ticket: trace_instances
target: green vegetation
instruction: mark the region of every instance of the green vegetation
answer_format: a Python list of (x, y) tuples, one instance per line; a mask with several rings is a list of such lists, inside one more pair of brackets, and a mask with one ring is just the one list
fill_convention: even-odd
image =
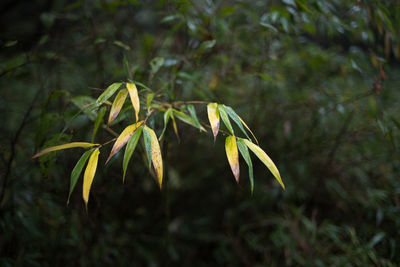
[[(398, 103), (400, 82), (400, 3), (389, 0), (332, 1), (310, 0), (233, 1), (141, 0), (15, 1), (8, 0), (0, 5), (1, 34), (0, 39), (0, 113), (2, 117), (0, 139), (0, 266), (283, 266), (396, 266), (400, 260), (400, 107)], [(124, 149), (112, 149), (118, 136), (129, 126), (143, 119), (147, 127), (130, 127)], [(73, 142), (86, 142), (75, 146), (85, 147), (47, 153), (32, 160), (43, 149)], [(251, 144), (257, 144), (271, 157), (280, 173), (271, 174), (260, 160), (266, 156)], [(237, 157), (241, 171), (238, 185), (231, 172), (237, 177)], [(274, 178), (282, 177), (286, 192)], [(216, 135), (218, 114), (221, 121), (220, 132)], [(97, 169), (92, 183), (91, 169), (96, 165)], [(130, 84), (136, 84), (138, 97), (133, 92)], [(160, 151), (153, 145), (158, 138)]]

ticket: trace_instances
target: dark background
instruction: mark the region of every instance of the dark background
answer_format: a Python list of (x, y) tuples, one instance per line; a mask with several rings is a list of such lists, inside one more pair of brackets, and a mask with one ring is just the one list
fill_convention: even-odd
[[(2, 0), (0, 6), (0, 155), (0, 266), (336, 266), (395, 266), (400, 260), (399, 100), (400, 80), (400, 6), (398, 1), (290, 0), (279, 1), (95, 0), (91, 1), (43, 0), (22, 1)], [(162, 143), (165, 171), (164, 187), (162, 193), (147, 170), (145, 157), (141, 146), (134, 154), (125, 183), (122, 184), (122, 152), (104, 167), (110, 148), (103, 150), (92, 189), (87, 214), (81, 196), (81, 179), (67, 207), (70, 173), (82, 153), (81, 148), (54, 153), (35, 161), (31, 157), (43, 147), (71, 141), (90, 141), (93, 124), (83, 113), (72, 120), (79, 108), (71, 101), (82, 94), (96, 98), (109, 84), (130, 78), (140, 82), (161, 93), (160, 101), (168, 102), (183, 100), (215, 101), (232, 106), (244, 119), (258, 138), (261, 146), (277, 164), (287, 188), (285, 193), (266, 168), (254, 156), (255, 190), (251, 196), (245, 162), (241, 159), (241, 181), (236, 184), (226, 160), (223, 135), (219, 136), (214, 146), (211, 133), (204, 134), (182, 123), (178, 124), (181, 140), (179, 144), (170, 126)], [(195, 105), (201, 121), (207, 122), (205, 105)], [(156, 57), (165, 59), (159, 70), (152, 68), (150, 62)], [(113, 137), (101, 130), (95, 140), (103, 142)], [(159, 136), (163, 125), (160, 115), (153, 123)], [(127, 120), (114, 125), (114, 131), (121, 132)]]

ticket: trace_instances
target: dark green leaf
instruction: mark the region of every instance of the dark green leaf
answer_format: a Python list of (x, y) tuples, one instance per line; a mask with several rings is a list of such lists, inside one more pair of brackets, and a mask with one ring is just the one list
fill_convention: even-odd
[(149, 167), (149, 168), (151, 167), (152, 151), (151, 140), (151, 136), (147, 129), (144, 129), (143, 134), (145, 147), (148, 161)]
[(102, 107), (98, 112), (97, 117), (94, 124), (94, 127), (92, 135), (92, 142), (93, 142), (99, 127), (103, 124), (103, 119), (107, 109), (105, 108), (107, 107)]
[(247, 133), (238, 115), (237, 114), (231, 107), (223, 105), (225, 109), (226, 112), (229, 116), (237, 125), (240, 129), (245, 135), (249, 140), (250, 138)]
[(220, 104), (218, 104), (218, 108), (220, 115), (225, 125), (232, 135), (234, 135), (234, 132), (228, 116), (226, 111), (224, 105)]
[(254, 178), (252, 161), (247, 147), (243, 140), (244, 139), (238, 138), (237, 141), (237, 145), (240, 152), (242, 156), (246, 162), (248, 166), (249, 170), (249, 177), (251, 188), (251, 192), (253, 195), (254, 185)]
[(129, 140), (126, 147), (123, 162), (123, 182), (125, 179), (126, 173), (129, 162), (136, 147), (142, 132), (143, 128), (144, 127), (139, 127), (141, 128), (138, 128)]

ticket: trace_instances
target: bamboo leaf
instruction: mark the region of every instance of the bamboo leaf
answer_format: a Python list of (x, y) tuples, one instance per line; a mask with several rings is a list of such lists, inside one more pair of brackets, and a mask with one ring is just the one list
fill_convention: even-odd
[(168, 122), (172, 115), (172, 110), (170, 107), (164, 114), (164, 127), (162, 132), (159, 138), (160, 141), (164, 135), (165, 132), (167, 127)]
[(143, 133), (145, 147), (146, 151), (147, 158), (148, 160), (148, 164), (149, 168), (151, 167), (152, 151), (151, 140), (151, 136), (149, 132), (148, 132), (145, 127)]
[(138, 121), (139, 117), (140, 106), (140, 102), (138, 94), (138, 91), (135, 84), (133, 83), (127, 83), (126, 85), (129, 93), (132, 104), (133, 107), (135, 111), (136, 121)]
[(93, 149), (92, 149), (85, 152), (78, 161), (71, 173), (70, 186), (69, 194), (68, 197), (67, 204), (69, 203), (70, 197), (73, 191), (81, 173), (89, 157), (93, 151)]
[(171, 113), (171, 116), (173, 124), (173, 128), (176, 136), (178, 140), (178, 143), (180, 143), (180, 139), (177, 126), (174, 115), (175, 114)]
[(239, 115), (238, 117), (239, 119), (248, 131), (249, 131), (253, 138), (256, 142), (258, 145), (259, 143), (257, 139), (251, 130), (247, 125), (242, 119)]
[(158, 139), (154, 131), (150, 128), (146, 126), (145, 126), (143, 131), (147, 132), (151, 139), (151, 158), (156, 175), (157, 176), (160, 188), (160, 190), (162, 186), (163, 174), (163, 165), (160, 147), (159, 144)]
[(155, 95), (154, 93), (149, 93), (147, 96), (146, 102), (146, 106), (148, 113), (150, 110), (151, 103)]
[(249, 140), (250, 138), (247, 133), (240, 118), (237, 114), (231, 107), (223, 105), (228, 115), (237, 125), (240, 129), (245, 135)]
[(234, 132), (228, 116), (223, 104), (218, 104), (218, 109), (221, 117), (225, 125), (232, 135), (234, 135)]
[(202, 128), (202, 127), (199, 121), (197, 116), (196, 111), (193, 105), (188, 105), (187, 107), (193, 121), (197, 126), (196, 127), (200, 129)]
[(100, 95), (96, 101), (96, 105), (97, 107), (101, 105), (105, 102), (119, 89), (122, 84), (123, 83), (113, 83)]
[(87, 148), (95, 146), (97, 146), (100, 144), (96, 144), (84, 142), (74, 142), (66, 144), (51, 147), (47, 148), (36, 154), (31, 158), (36, 158), (41, 156), (47, 153), (55, 151), (60, 150), (71, 148), (81, 147), (82, 148)]
[(123, 182), (124, 182), (128, 165), (134, 151), (136, 147), (142, 132), (143, 127), (139, 127), (134, 133), (130, 139), (129, 140), (126, 147), (123, 162)]
[(285, 187), (283, 182), (280, 176), (280, 174), (277, 168), (273, 162), (270, 158), (261, 148), (250, 141), (246, 139), (242, 139), (248, 148), (264, 163), (278, 181), (285, 191)]
[(83, 199), (85, 203), (86, 209), (87, 211), (87, 205), (89, 198), (90, 189), (94, 178), (97, 167), (98, 159), (100, 153), (98, 148), (92, 152), (92, 153), (89, 159), (89, 161), (84, 173), (83, 190)]
[(217, 103), (210, 103), (207, 105), (207, 109), (208, 117), (212, 130), (214, 138), (214, 143), (216, 140), (216, 138), (218, 134), (220, 123), (220, 116)]
[(254, 178), (252, 161), (247, 147), (243, 140), (244, 139), (238, 138), (237, 143), (238, 148), (241, 154), (248, 166), (249, 170), (249, 177), (251, 189), (251, 193), (253, 194), (254, 188)]
[(225, 145), (226, 155), (232, 171), (235, 177), (237, 184), (239, 181), (240, 171), (239, 166), (239, 162), (238, 151), (236, 141), (236, 137), (234, 136), (228, 136), (226, 139)]
[(103, 119), (107, 109), (105, 108), (107, 107), (102, 107), (98, 112), (98, 114), (95, 121), (94, 126), (93, 132), (92, 135), (92, 142), (93, 142), (98, 130), (98, 129), (103, 122)]
[(127, 126), (122, 132), (119, 136), (114, 144), (114, 145), (106, 162), (107, 165), (107, 163), (112, 157), (113, 156), (125, 145), (134, 133), (143, 123), (143, 121), (141, 121), (134, 124)]
[(109, 125), (113, 122), (120, 112), (123, 105), (125, 101), (128, 94), (128, 91), (125, 89), (121, 90), (120, 90), (115, 98), (110, 110), (108, 122), (107, 124)]
[(207, 132), (205, 128), (203, 126), (196, 124), (194, 120), (190, 117), (184, 113), (180, 111), (173, 109), (173, 113), (175, 117), (184, 122), (194, 127), (198, 128), (202, 131)]

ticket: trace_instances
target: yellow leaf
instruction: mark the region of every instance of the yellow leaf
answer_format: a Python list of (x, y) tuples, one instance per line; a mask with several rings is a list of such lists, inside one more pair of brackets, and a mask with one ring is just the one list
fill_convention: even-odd
[(141, 121), (134, 124), (127, 126), (122, 132), (119, 136), (114, 144), (114, 145), (106, 162), (107, 163), (112, 157), (114, 155), (128, 142), (130, 138), (134, 133), (136, 129), (140, 127), (143, 123), (143, 121)]
[(238, 182), (239, 182), (240, 171), (239, 166), (239, 161), (237, 145), (235, 136), (228, 136), (226, 139), (225, 146), (226, 154), (232, 171), (235, 177), (237, 183)]
[(215, 142), (217, 134), (218, 134), (220, 123), (220, 117), (217, 103), (209, 103), (207, 106), (207, 110), (208, 116), (212, 130), (214, 138), (214, 142)]
[(267, 167), (278, 181), (284, 190), (285, 190), (285, 186), (282, 180), (279, 172), (276, 166), (267, 154), (258, 146), (246, 139), (243, 139), (246, 145)]
[(135, 84), (133, 83), (127, 83), (126, 85), (129, 93), (132, 104), (133, 107), (135, 111), (136, 121), (138, 121), (139, 117), (140, 105), (140, 101), (138, 95), (138, 91)]
[(151, 140), (151, 149), (152, 161), (156, 175), (157, 176), (160, 188), (160, 190), (162, 186), (163, 174), (163, 165), (160, 147), (159, 144), (158, 139), (154, 131), (150, 128), (146, 126), (143, 128), (150, 134)]
[(87, 205), (89, 198), (90, 189), (96, 172), (99, 154), (100, 154), (99, 150), (97, 147), (92, 153), (89, 159), (88, 165), (87, 166), (85, 170), (83, 184), (83, 199), (85, 203), (85, 204), (87, 210)]
[(124, 89), (120, 91), (119, 91), (116, 97), (115, 98), (111, 108), (108, 121), (108, 125), (110, 125), (115, 119), (118, 115), (126, 99), (128, 92), (128, 91)]
[(74, 142), (66, 144), (51, 147), (47, 148), (36, 154), (31, 158), (36, 158), (41, 156), (47, 153), (59, 150), (65, 149), (78, 147), (85, 148), (91, 147), (99, 145), (100, 144), (96, 144), (84, 142)]

